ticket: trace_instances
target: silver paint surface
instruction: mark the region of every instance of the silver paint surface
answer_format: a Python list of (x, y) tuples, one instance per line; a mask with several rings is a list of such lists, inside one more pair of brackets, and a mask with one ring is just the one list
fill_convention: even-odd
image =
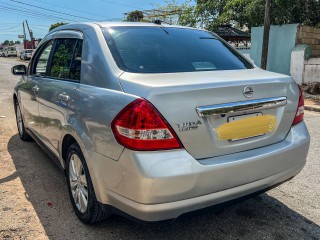
[[(289, 76), (268, 72), (257, 68), (245, 70), (181, 73), (153, 74), (140, 74), (124, 72), (118, 68), (105, 41), (101, 28), (116, 26), (158, 26), (150, 23), (81, 23), (65, 25), (55, 29), (42, 40), (40, 46), (50, 39), (57, 37), (83, 38), (81, 73), (81, 82), (77, 83), (53, 79), (47, 77), (23, 76), (15, 89), (25, 124), (59, 159), (63, 168), (62, 144), (65, 137), (71, 135), (80, 146), (86, 160), (98, 200), (103, 203), (112, 205), (138, 218), (149, 221), (153, 221), (176, 217), (183, 213), (222, 202), (251, 193), (290, 178), (299, 172), (305, 164), (310, 138), (304, 123), (291, 127), (296, 112), (299, 95), (298, 87)], [(180, 150), (139, 152), (126, 149), (117, 143), (112, 133), (110, 125), (115, 116), (128, 104), (139, 97), (149, 100), (160, 112), (176, 132), (185, 148)], [(196, 107), (244, 101), (248, 100), (242, 93), (245, 86), (251, 86), (254, 92), (252, 100), (267, 98), (287, 97), (287, 105), (261, 110), (262, 113), (276, 116), (278, 120), (276, 131), (265, 135), (236, 142), (219, 141), (211, 130), (226, 122), (233, 113), (229, 113), (224, 116), (214, 116), (198, 117)], [(58, 96), (64, 93), (69, 96), (68, 101), (64, 101)], [(184, 128), (197, 126), (191, 131), (178, 131)], [(38, 94), (31, 90), (36, 84), (39, 88)], [(236, 114), (249, 114), (255, 110), (248, 110)]]

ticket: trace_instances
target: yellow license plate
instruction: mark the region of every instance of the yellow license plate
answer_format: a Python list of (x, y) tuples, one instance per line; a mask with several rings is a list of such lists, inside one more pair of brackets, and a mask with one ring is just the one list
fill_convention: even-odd
[(272, 132), (276, 129), (277, 125), (277, 117), (270, 115), (250, 116), (243, 118), (237, 120), (235, 119), (234, 121), (225, 123), (218, 127), (213, 129), (216, 135), (219, 140), (229, 140), (233, 141), (248, 138), (266, 134)]

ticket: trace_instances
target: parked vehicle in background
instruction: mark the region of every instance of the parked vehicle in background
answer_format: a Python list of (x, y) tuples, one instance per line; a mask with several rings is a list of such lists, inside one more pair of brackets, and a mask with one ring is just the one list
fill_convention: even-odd
[(4, 49), (2, 47), (0, 50), (0, 57), (4, 57)]
[(32, 49), (23, 49), (20, 54), (20, 59), (22, 60), (26, 60), (31, 59), (33, 51), (35, 50)]
[(16, 47), (10, 46), (9, 47), (5, 47), (4, 50), (4, 57), (8, 57), (13, 56), (17, 57), (17, 52)]
[(132, 216), (142, 221), (152, 222), (176, 218), (186, 213), (261, 193), (295, 176), (305, 165), (310, 141), (309, 134), (303, 119), (304, 113), (304, 100), (300, 89), (290, 76), (265, 71), (256, 67), (219, 37), (208, 31), (184, 27), (147, 23), (123, 23), (82, 23), (65, 25), (54, 29), (40, 43), (27, 69), (25, 65), (18, 65), (12, 68), (12, 74), (23, 76), (14, 89), (13, 99), (19, 135), (22, 140), (35, 139), (65, 171), (71, 203), (78, 218), (84, 222), (91, 223), (100, 221), (115, 213)]

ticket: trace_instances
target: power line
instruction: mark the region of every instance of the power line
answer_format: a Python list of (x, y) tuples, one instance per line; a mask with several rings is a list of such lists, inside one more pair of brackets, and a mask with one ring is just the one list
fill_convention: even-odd
[[(29, 12), (23, 11), (25, 15), (29, 15), (39, 19), (41, 15), (41, 17), (52, 19), (71, 21), (76, 21), (76, 20), (65, 17), (72, 17), (79, 18), (92, 21), (98, 21), (95, 19), (89, 18), (71, 14), (64, 12), (53, 10), (39, 6), (22, 2), (21, 1), (13, 0), (9, 0), (9, 1), (39, 9), (56, 13), (63, 16), (59, 17), (45, 13), (32, 10), (28, 8), (18, 7), (27, 10)], [(100, 1), (113, 4), (139, 9), (141, 9), (140, 7), (134, 6), (132, 5), (119, 3), (111, 1), (103, 0), (98, 0)], [(4, 10), (8, 12), (15, 12), (19, 11), (21, 15), (21, 10), (19, 9), (2, 6), (1, 10)], [(102, 20), (109, 20), (111, 21), (115, 19), (115, 18), (111, 18), (105, 17), (103, 16), (105, 19)], [(97, 16), (97, 14), (95, 14), (83, 11), (78, 10), (79, 12), (83, 12), (89, 14)], [(49, 3), (46, 3), (47, 4), (55, 6), (62, 7), (61, 6)], [(6, 3), (7, 4), (17, 8), (18, 6)], [(45, 2), (38, 0), (33, 0), (40, 2), (45, 3)], [(78, 11), (69, 8), (67, 8), (73, 11)], [(117, 20), (122, 18), (116, 18), (117, 19)]]
[[(66, 18), (63, 16), (59, 16), (59, 18), (55, 15), (52, 15), (41, 11), (37, 11), (33, 9), (23, 7), (11, 4), (6, 2), (0, 1), (0, 3), (5, 4), (4, 6), (2, 4), (2, 7), (6, 7), (9, 10), (13, 10), (20, 11), (22, 9), (29, 11), (27, 13), (33, 14), (40, 15), (53, 18), (56, 19), (63, 19), (70, 21), (75, 21), (74, 19), (70, 19)], [(26, 12), (25, 10), (24, 12)]]
[(0, 31), (3, 32), (21, 32), (21, 30), (6, 30), (4, 31)]
[[(12, 24), (20, 24), (19, 27), (21, 24), (22, 23), (14, 22), (8, 22), (10, 23), (6, 22), (2, 22), (2, 24), (7, 24), (5, 25)], [(44, 27), (48, 27), (48, 25), (42, 25), (34, 24), (30, 23), (34, 26), (39, 26)]]
[[(59, 5), (46, 2), (38, 0), (32, 0), (35, 1), (49, 5), (54, 6), (65, 9), (68, 9), (72, 11), (77, 12), (85, 13), (95, 16), (99, 16), (105, 18), (106, 18), (104, 15), (100, 15), (95, 13), (92, 13), (80, 10), (77, 10), (63, 6)], [(110, 17), (107, 17), (107, 19), (108, 18)]]
[(17, 27), (21, 27), (21, 24), (11, 27), (3, 29), (0, 29), (0, 31), (5, 30), (7, 30), (12, 29)]
[[(66, 18), (59, 16), (50, 15), (45, 13), (40, 13), (42, 12), (32, 10), (28, 8), (18, 7), (20, 8), (14, 8), (1, 5), (0, 4), (0, 9), (7, 12), (18, 13), (21, 15), (26, 16), (32, 19), (37, 19), (52, 20), (59, 21), (63, 20), (71, 22), (77, 22), (77, 20), (73, 19)], [(106, 20), (111, 21), (115, 21), (113, 20), (121, 21), (122, 18), (111, 18)], [(30, 23), (34, 26), (49, 27), (49, 26), (34, 24)], [(17, 24), (15, 23), (9, 23), (12, 24)], [(14, 6), (16, 5), (11, 5), (11, 4), (9, 5)], [(9, 3), (4, 3), (7, 4)], [(26, 10), (21, 10), (24, 9)], [(1, 0), (0, 2), (1, 4)]]
[[(43, 29), (44, 27), (38, 27), (37, 26), (30, 23), (28, 24), (33, 27), (32, 28), (32, 29), (36, 29), (40, 31), (41, 31), (45, 30)], [(48, 26), (45, 27), (46, 28), (48, 29), (50, 27)]]
[[(57, 20), (76, 21), (73, 19), (66, 18), (64, 17), (51, 15), (46, 13), (42, 13), (38, 11), (36, 11), (26, 8), (21, 7), (17, 8), (9, 7), (1, 5), (0, 4), (1, 9), (5, 10), (6, 11), (13, 12), (17, 12), (21, 14), (24, 13), (24, 15), (32, 16), (35, 18), (48, 19), (48, 18), (53, 20)], [(24, 9), (26, 10), (23, 10)]]
[(69, 16), (83, 19), (87, 20), (96, 21), (96, 19), (88, 18), (75, 15), (66, 13), (64, 12), (57, 11), (46, 8), (40, 7), (41, 6), (36, 6), (31, 4), (25, 3), (19, 1), (13, 0), (8, 0), (10, 1), (25, 5), (40, 9), (61, 14)]
[(19, 30), (15, 30), (17, 31), (5, 31), (0, 33), (5, 33), (3, 34), (8, 33), (21, 33), (21, 31)]
[(137, 9), (141, 10), (143, 9), (137, 6), (125, 4), (120, 3), (106, 0), (98, 0), (100, 1), (113, 4), (117, 5), (124, 6)]
[(40, 15), (42, 16), (40, 16), (36, 14), (28, 13), (17, 10), (10, 9), (6, 8), (0, 6), (0, 9), (7, 12), (16, 13), (20, 13), (18, 14), (22, 15), (38, 19), (42, 19), (42, 20), (44, 19), (49, 20), (47, 19), (52, 20), (59, 21), (60, 19), (61, 18), (56, 18)]
[(2, 7), (0, 7), (1, 11), (2, 10), (7, 12), (16, 13), (14, 14), (19, 13), (19, 15), (26, 16), (30, 18), (37, 19), (46, 20), (50, 19), (48, 20), (51, 20), (59, 21), (59, 18), (44, 17), (36, 15), (37, 14), (32, 14), (26, 13), (16, 10), (9, 10)]
[(2, 35), (14, 36), (12, 35), (17, 36), (17, 33), (0, 33)]

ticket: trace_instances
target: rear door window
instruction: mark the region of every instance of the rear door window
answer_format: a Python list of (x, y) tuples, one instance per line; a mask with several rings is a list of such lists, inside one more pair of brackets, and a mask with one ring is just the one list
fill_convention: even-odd
[(73, 56), (73, 61), (72, 59), (70, 70), (70, 79), (73, 80), (80, 81), (81, 64), (82, 44), (82, 40), (78, 39), (76, 44)]
[(50, 69), (49, 76), (56, 78), (67, 79), (69, 79), (70, 70), (70, 66), (72, 61), (73, 55), (74, 50), (77, 39), (59, 39), (55, 40), (55, 46), (53, 54), (51, 67)]
[(81, 58), (82, 40), (73, 38), (67, 38), (65, 39), (56, 39), (55, 44), (54, 51), (53, 51), (51, 64), (49, 74), (50, 77), (61, 79), (80, 80)]

